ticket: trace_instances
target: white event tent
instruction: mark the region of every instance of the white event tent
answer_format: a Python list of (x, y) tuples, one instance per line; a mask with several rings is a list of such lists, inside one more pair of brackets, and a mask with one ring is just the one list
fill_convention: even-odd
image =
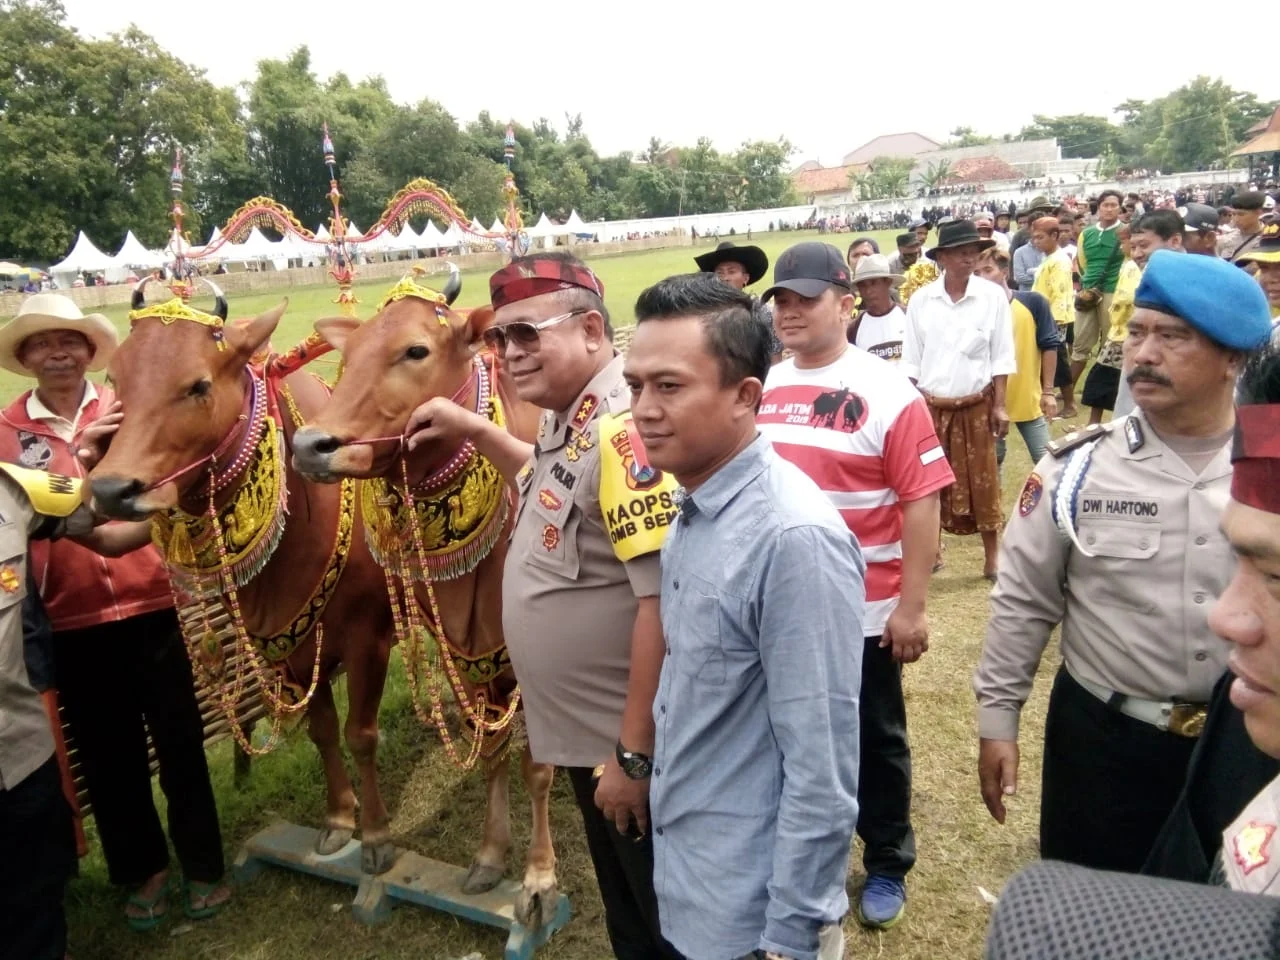
[(489, 233), (496, 234), (500, 234), (505, 233), (506, 229), (504, 224), (500, 218), (495, 217), (493, 223), (489, 229)]
[(165, 262), (163, 255), (147, 250), (130, 229), (120, 249), (112, 259), (112, 266), (107, 269), (106, 274), (109, 282), (122, 282), (132, 273), (136, 275), (138, 271), (147, 271), (162, 268)]
[(581, 234), (586, 235), (592, 234), (593, 230), (584, 223), (575, 208), (570, 215), (564, 226), (565, 231), (570, 234), (577, 235)]
[(105, 254), (96, 247), (83, 231), (80, 231), (72, 249), (64, 260), (50, 267), (50, 271), (59, 287), (70, 287), (78, 274), (83, 271), (92, 273), (105, 272), (114, 266), (113, 258)]

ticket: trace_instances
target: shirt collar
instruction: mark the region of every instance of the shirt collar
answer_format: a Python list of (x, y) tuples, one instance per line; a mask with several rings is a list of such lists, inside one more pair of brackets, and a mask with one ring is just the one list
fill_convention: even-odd
[[(554, 450), (566, 441), (566, 426), (573, 426), (580, 431), (597, 416), (606, 397), (616, 382), (621, 378), (624, 356), (616, 352), (610, 363), (590, 380), (571, 404), (564, 410), (556, 412), (550, 424), (550, 436), (541, 439), (539, 446), (543, 450)], [(579, 425), (573, 425), (581, 410), (584, 419), (579, 420)], [(589, 397), (591, 401), (589, 409), (582, 411)]]
[[(34, 388), (27, 398), (26, 409), (28, 417), (32, 420), (62, 420), (63, 418), (49, 409), (39, 398)], [(92, 381), (86, 380), (83, 395), (76, 413), (76, 420), (90, 403), (98, 399), (98, 394)]]
[(941, 300), (953, 306), (963, 302), (974, 295), (974, 281), (976, 277), (973, 273), (969, 276), (963, 296), (957, 301), (952, 300), (945, 286), (945, 274), (940, 273), (937, 281), (926, 286), (922, 292), (927, 291), (926, 295)]
[(713, 518), (727, 506), (743, 488), (767, 468), (775, 456), (772, 446), (763, 434), (757, 433), (752, 442), (709, 478), (695, 491), (687, 496), (698, 512)]

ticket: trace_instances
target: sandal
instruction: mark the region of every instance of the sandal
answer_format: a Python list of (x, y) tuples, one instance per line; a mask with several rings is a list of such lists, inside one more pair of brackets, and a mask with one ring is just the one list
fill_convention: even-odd
[[(207, 883), (196, 881), (185, 881), (183, 888), (183, 899), (184, 913), (189, 919), (196, 920), (211, 918), (220, 912), (230, 901), (230, 891), (227, 887), (227, 898), (211, 904), (207, 901), (217, 892), (225, 887), (221, 882)], [(206, 905), (197, 908), (192, 905), (195, 900), (199, 900)]]
[(126, 906), (146, 911), (146, 915), (125, 914), (129, 928), (135, 932), (146, 932), (156, 929), (168, 915), (170, 884), (166, 880), (150, 899), (139, 892), (132, 893), (126, 900)]

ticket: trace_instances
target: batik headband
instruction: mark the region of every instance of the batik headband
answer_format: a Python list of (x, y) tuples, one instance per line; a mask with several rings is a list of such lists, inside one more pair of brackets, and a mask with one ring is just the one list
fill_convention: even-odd
[(597, 276), (587, 267), (555, 259), (547, 258), (511, 264), (494, 273), (490, 279), (491, 303), (495, 310), (507, 305), (546, 293), (577, 287), (593, 293), (603, 299), (604, 293), (603, 285)]
[(1235, 501), (1266, 512), (1280, 514), (1280, 404), (1241, 405), (1237, 410), (1232, 456), (1233, 468), (1231, 495)]

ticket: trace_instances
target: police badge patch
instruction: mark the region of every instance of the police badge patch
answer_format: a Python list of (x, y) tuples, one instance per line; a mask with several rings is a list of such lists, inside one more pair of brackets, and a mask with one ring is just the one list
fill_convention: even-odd
[(19, 456), (19, 462), (24, 466), (34, 469), (42, 470), (47, 468), (53, 456), (53, 452), (46, 438), (42, 436), (26, 431), (18, 431), (18, 439), (21, 449)]
[(1043, 482), (1037, 473), (1033, 472), (1028, 478), (1019, 496), (1018, 505), (1019, 515), (1025, 518), (1034, 510), (1040, 501), (1043, 491)]

